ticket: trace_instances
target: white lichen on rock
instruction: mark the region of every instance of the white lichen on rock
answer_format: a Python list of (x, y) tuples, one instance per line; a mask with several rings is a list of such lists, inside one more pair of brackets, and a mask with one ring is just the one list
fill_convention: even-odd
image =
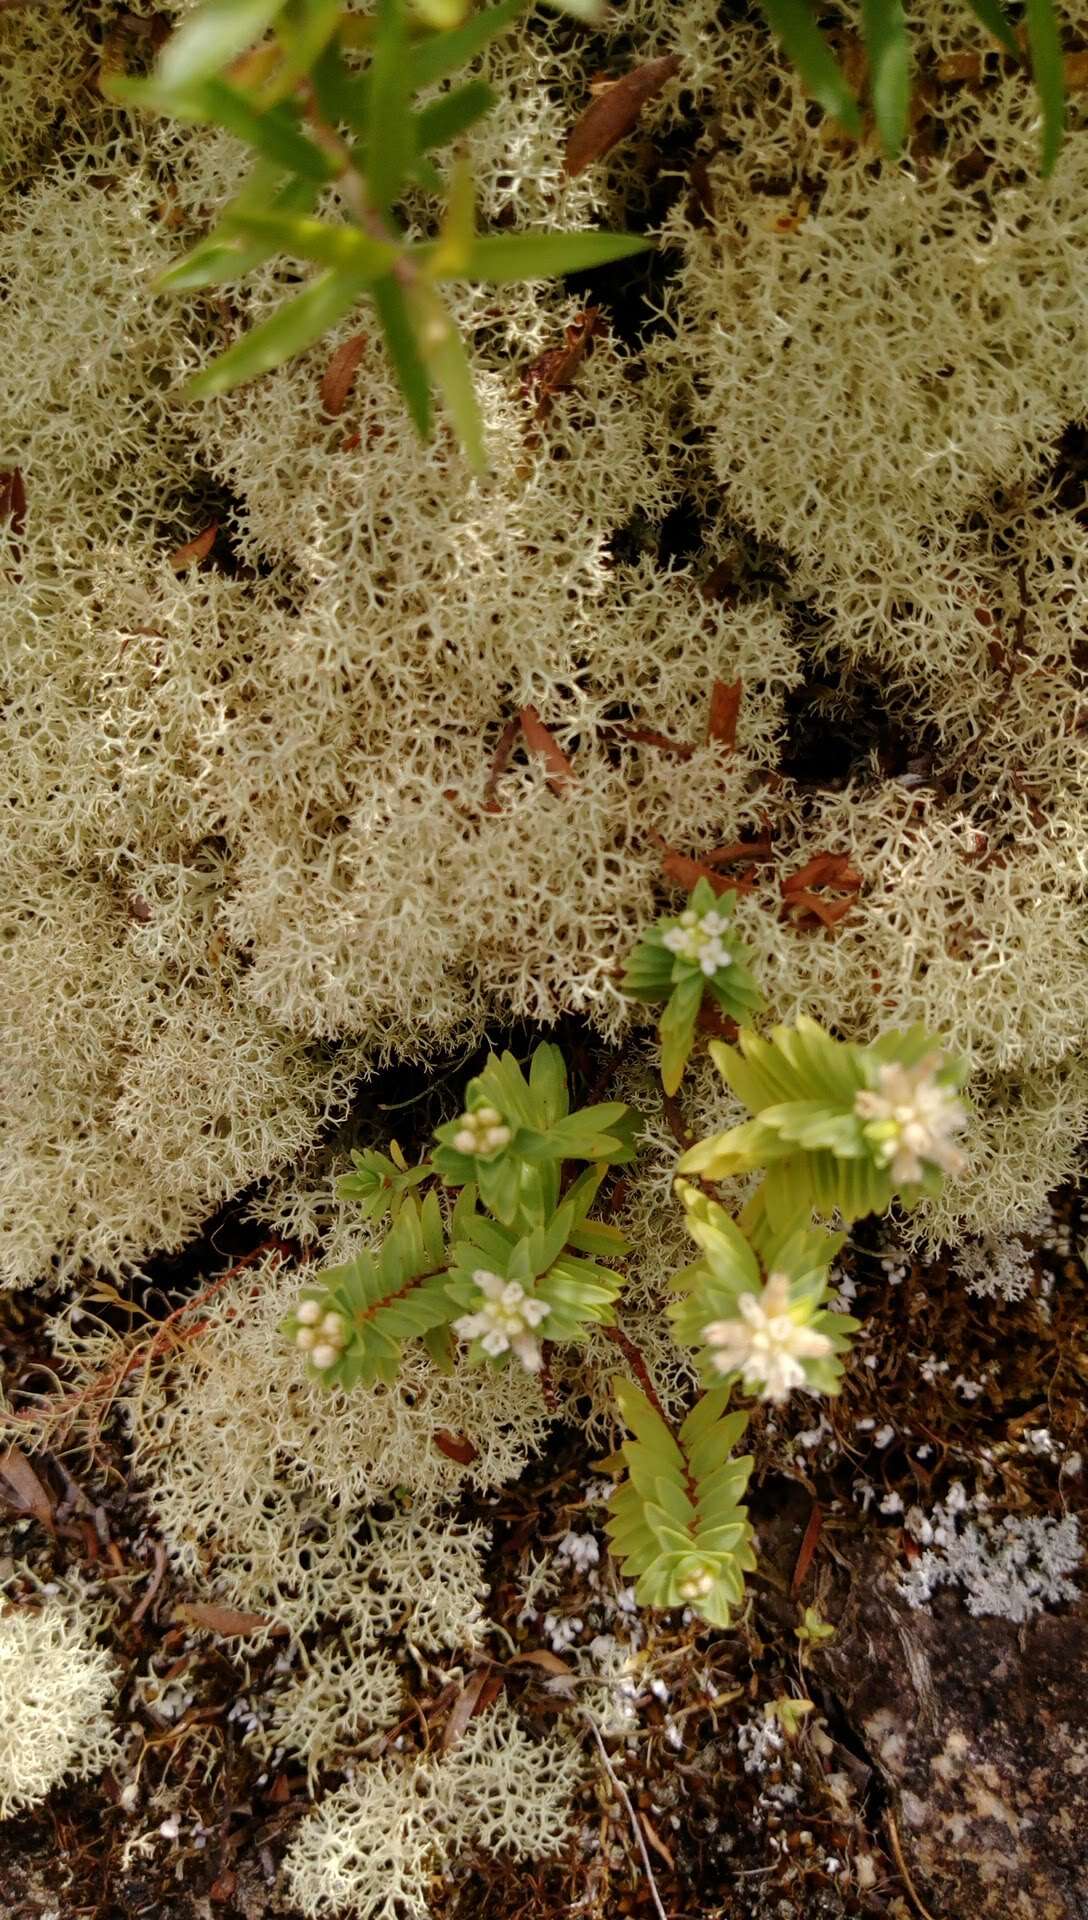
[(980, 1499), (971, 1504), (961, 1483), (954, 1482), (944, 1502), (938, 1505), (928, 1518), (916, 1508), (908, 1512), (906, 1526), (925, 1550), (898, 1582), (899, 1590), (913, 1607), (926, 1605), (940, 1586), (959, 1586), (971, 1614), (997, 1616), (1020, 1624), (1049, 1606), (1078, 1599), (1080, 1591), (1070, 1577), (1083, 1561), (1077, 1516), (1068, 1513), (1059, 1519), (1049, 1516), (1009, 1514), (998, 1519)]

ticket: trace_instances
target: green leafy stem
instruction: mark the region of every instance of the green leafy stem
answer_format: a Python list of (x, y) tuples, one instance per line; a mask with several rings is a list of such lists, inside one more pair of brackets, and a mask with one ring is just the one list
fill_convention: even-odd
[[(435, 0), (410, 12), (408, 0), (378, 0), (372, 17), (350, 13), (336, 0), (208, 0), (179, 28), (149, 78), (117, 77), (109, 83), (116, 98), (192, 123), (219, 125), (244, 143), (254, 156), (251, 174), (210, 235), (159, 280), (162, 291), (191, 292), (236, 280), (279, 253), (318, 270), (302, 290), (242, 337), (189, 384), (191, 397), (219, 395), (280, 365), (318, 341), (365, 297), (371, 299), (405, 404), (421, 438), (433, 430), (432, 393), (437, 390), (473, 470), (487, 472), (484, 430), (465, 344), (440, 290), (450, 282), (503, 284), (592, 269), (644, 250), (644, 239), (595, 231), (488, 235), (477, 232), (473, 181), (463, 158), (442, 173), (434, 157), (466, 134), (496, 103), (483, 79), (446, 83), (524, 12), (528, 0), (506, 0), (467, 17)], [(412, 190), (443, 197), (445, 205), (433, 238), (409, 239), (399, 208)]]

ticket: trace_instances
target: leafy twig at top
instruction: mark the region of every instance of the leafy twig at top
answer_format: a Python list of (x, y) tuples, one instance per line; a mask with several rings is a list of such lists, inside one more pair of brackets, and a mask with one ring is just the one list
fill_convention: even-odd
[[(502, 284), (588, 270), (642, 251), (648, 243), (637, 237), (598, 232), (478, 234), (472, 180), (462, 161), (443, 174), (433, 157), (456, 141), (495, 104), (491, 90), (479, 79), (452, 86), (418, 106), (416, 97), (465, 65), (520, 17), (527, 0), (506, 0), (467, 17), (459, 2), (379, 0), (372, 16), (358, 16), (330, 0), (205, 0), (163, 48), (155, 72), (147, 79), (110, 75), (106, 84), (115, 98), (187, 121), (220, 126), (248, 145), (254, 159), (249, 179), (206, 240), (160, 278), (163, 291), (190, 292), (238, 279), (279, 253), (318, 269), (306, 286), (190, 382), (190, 396), (219, 395), (280, 365), (316, 342), (367, 297), (371, 300), (405, 404), (422, 438), (432, 431), (432, 388), (437, 390), (473, 469), (485, 474), (488, 460), (467, 351), (439, 289), (449, 282)], [(410, 239), (398, 211), (407, 193), (420, 190), (445, 201), (435, 238)], [(567, 10), (589, 18), (596, 8), (566, 0)]]

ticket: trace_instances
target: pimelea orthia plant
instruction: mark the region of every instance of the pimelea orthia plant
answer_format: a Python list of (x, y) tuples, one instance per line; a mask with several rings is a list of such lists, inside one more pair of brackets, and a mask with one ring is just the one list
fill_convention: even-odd
[[(777, 1404), (796, 1391), (835, 1394), (857, 1321), (830, 1306), (829, 1269), (846, 1236), (828, 1225), (916, 1203), (962, 1167), (956, 1138), (967, 1117), (960, 1093), (966, 1067), (922, 1027), (887, 1033), (868, 1046), (839, 1042), (809, 1018), (762, 1036), (741, 1027), (735, 1047), (712, 1041), (714, 1063), (751, 1118), (692, 1147), (679, 1159), (677, 1189), (699, 1255), (675, 1277), (669, 1315), (676, 1342), (693, 1353), (705, 1390), (677, 1430), (670, 1423), (643, 1360), (624, 1335), (616, 1339), (639, 1377), (614, 1380), (617, 1413), (629, 1432), (608, 1524), (613, 1548), (643, 1605), (688, 1607), (712, 1624), (728, 1625), (754, 1562), (743, 1496), (753, 1461), (736, 1453), (749, 1413), (729, 1405), (734, 1392)], [(627, 1242), (594, 1208), (607, 1173), (636, 1153), (637, 1118), (618, 1101), (572, 1111), (560, 1049), (546, 1042), (535, 1049), (527, 1076), (511, 1054), (494, 1055), (466, 1088), (464, 1110), (438, 1130), (433, 1155), (413, 1168), (399, 1154), (359, 1153), (340, 1193), (360, 1202), (369, 1221), (392, 1217), (384, 1244), (307, 1285), (283, 1328), (317, 1378), (341, 1387), (395, 1378), (406, 1343), (419, 1339), (440, 1369), (466, 1364), (545, 1373), (550, 1348), (584, 1341), (592, 1327), (614, 1328)], [(672, 1091), (682, 1078), (705, 993), (732, 1018), (755, 1010), (761, 1001), (732, 922), (734, 899), (701, 882), (680, 912), (649, 927), (628, 965), (623, 985), (633, 998), (666, 1003), (660, 1026), (663, 1079)], [(712, 1183), (731, 1175), (763, 1175), (736, 1219), (716, 1199)]]

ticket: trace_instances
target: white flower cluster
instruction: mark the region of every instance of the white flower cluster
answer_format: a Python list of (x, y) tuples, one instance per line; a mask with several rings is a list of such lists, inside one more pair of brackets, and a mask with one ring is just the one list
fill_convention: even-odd
[(663, 936), (663, 944), (668, 950), (695, 965), (708, 977), (730, 964), (732, 959), (723, 937), (728, 928), (728, 919), (713, 909), (700, 914), (690, 907), (681, 914), (678, 924)]
[(528, 1372), (540, 1371), (543, 1360), (540, 1344), (533, 1331), (550, 1311), (548, 1304), (529, 1295), (518, 1282), (506, 1279), (487, 1270), (479, 1269), (472, 1275), (482, 1297), (480, 1309), (453, 1322), (454, 1331), (467, 1341), (479, 1338), (484, 1351), (495, 1357), (511, 1350)]
[(334, 1311), (324, 1311), (318, 1301), (304, 1298), (297, 1306), (295, 1317), (299, 1324), (295, 1337), (295, 1347), (306, 1353), (312, 1365), (321, 1372), (335, 1365), (348, 1341), (349, 1329), (343, 1316)]
[(677, 1589), (680, 1598), (689, 1602), (701, 1599), (711, 1592), (715, 1584), (714, 1573), (704, 1565), (699, 1565), (686, 1576)]
[(489, 1155), (508, 1145), (512, 1137), (511, 1129), (504, 1122), (499, 1111), (489, 1105), (462, 1114), (453, 1143), (457, 1151), (469, 1155)]
[(881, 1123), (888, 1130), (878, 1144), (878, 1155), (897, 1183), (914, 1184), (921, 1180), (925, 1162), (952, 1174), (962, 1171), (965, 1161), (950, 1137), (962, 1129), (968, 1116), (953, 1092), (935, 1079), (942, 1060), (938, 1054), (929, 1054), (910, 1068), (891, 1062), (879, 1068), (878, 1090), (863, 1090), (856, 1095), (855, 1111), (864, 1121)]
[(805, 1386), (804, 1359), (825, 1357), (833, 1351), (831, 1338), (798, 1321), (789, 1307), (790, 1280), (784, 1273), (771, 1272), (761, 1293), (743, 1293), (737, 1301), (740, 1318), (711, 1322), (703, 1331), (712, 1352), (713, 1365), (724, 1375), (740, 1372), (745, 1388), (758, 1391), (760, 1398), (778, 1403), (785, 1400), (792, 1389)]

